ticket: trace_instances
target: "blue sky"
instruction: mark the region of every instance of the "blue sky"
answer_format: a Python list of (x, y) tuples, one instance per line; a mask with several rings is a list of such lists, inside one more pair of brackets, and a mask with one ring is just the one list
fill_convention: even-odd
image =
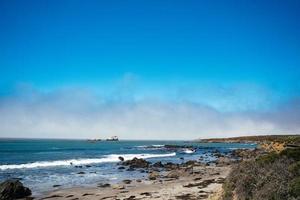
[[(45, 107), (38, 107), (42, 104), (55, 110), (58, 105), (62, 107), (70, 100), (81, 100), (71, 108), (64, 111), (65, 115), (78, 114), (83, 104), (99, 109), (99, 114), (113, 115), (114, 108), (123, 106), (153, 104), (159, 103), (164, 108), (171, 105), (177, 113), (182, 104), (208, 108), (221, 113), (237, 113), (248, 119), (255, 111), (255, 115), (276, 112), (281, 112), (282, 107), (296, 106), (300, 93), (300, 23), (300, 1), (266, 1), (144, 1), (45, 1), (0, 1), (0, 109), (0, 115), (8, 128), (11, 122), (6, 112), (19, 111), (28, 108), (28, 103), (41, 113)], [(209, 131), (223, 136), (234, 132), (238, 134), (257, 132), (253, 125), (246, 129), (234, 128), (223, 132), (221, 124), (226, 123), (222, 120), (216, 122), (220, 128), (216, 131)], [(107, 127), (98, 127), (91, 131), (93, 136), (100, 129), (110, 133), (119, 131), (126, 138), (131, 138), (131, 132), (143, 132), (143, 130), (134, 130), (126, 124), (122, 124), (123, 130), (112, 130)], [(32, 124), (26, 124), (25, 130), (34, 136), (39, 136), (48, 126), (36, 130)], [(0, 136), (24, 130), (23, 120), (12, 117), (16, 121), (22, 121), (16, 130), (6, 129), (0, 130)], [(190, 124), (191, 137), (200, 137), (206, 130)], [(70, 124), (70, 129), (46, 131), (49, 137), (56, 136), (54, 132), (72, 133), (77, 129)], [(272, 123), (272, 128), (262, 128), (261, 133), (273, 131), (278, 124), (267, 118), (268, 123)], [(62, 123), (58, 116), (54, 115), (49, 121), (56, 125)], [(152, 132), (160, 132), (170, 137), (167, 126), (161, 130), (153, 129)], [(33, 123), (44, 123), (32, 120), (32, 114), (28, 113), (23, 116)], [(133, 109), (129, 109), (130, 116), (138, 116)], [(89, 109), (85, 108), (83, 116), (90, 116)], [(7, 111), (7, 101), (12, 109)], [(99, 108), (105, 104), (105, 112)], [(153, 110), (164, 110), (154, 106)], [(162, 127), (154, 122), (152, 126)], [(297, 132), (299, 127), (290, 131)], [(95, 121), (87, 126), (99, 123)], [(143, 121), (140, 126), (147, 126)], [(75, 121), (70, 118), (70, 123)]]

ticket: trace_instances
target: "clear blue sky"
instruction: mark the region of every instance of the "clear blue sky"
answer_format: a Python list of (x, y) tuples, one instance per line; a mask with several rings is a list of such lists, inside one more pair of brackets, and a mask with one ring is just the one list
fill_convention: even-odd
[(184, 0), (178, 1), (154, 0), (120, 1), (36, 0), (20, 1), (10, 0), (0, 0), (0, 92), (1, 98), (9, 97), (17, 84), (29, 84), (41, 92), (55, 90), (65, 87), (73, 87), (91, 88), (96, 94), (112, 97), (119, 82), (130, 80), (134, 99), (154, 98), (166, 101), (186, 101), (194, 103), (203, 103), (222, 111), (233, 110), (247, 110), (269, 108), (298, 97), (300, 92), (300, 0), (258, 0), (244, 1), (236, 0), (192, 1)]

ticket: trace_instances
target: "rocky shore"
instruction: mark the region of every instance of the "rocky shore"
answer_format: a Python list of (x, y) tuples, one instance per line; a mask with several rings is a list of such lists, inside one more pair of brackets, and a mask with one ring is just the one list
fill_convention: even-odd
[(99, 200), (103, 199), (112, 200), (120, 199), (125, 200), (148, 199), (192, 199), (218, 199), (218, 191), (221, 191), (222, 185), (226, 177), (230, 171), (230, 166), (228, 165), (224, 166), (210, 165), (203, 164), (195, 161), (191, 161), (181, 164), (165, 163), (167, 164), (157, 163), (151, 164), (142, 159), (132, 159), (134, 160), (124, 162), (120, 165), (136, 170), (143, 169), (148, 171), (148, 177), (145, 179), (133, 179), (131, 180), (127, 179), (117, 184), (101, 183), (97, 187), (85, 188), (75, 188), (58, 190), (37, 198), (38, 199), (62, 199), (69, 200), (82, 199)]
[[(65, 189), (61, 189), (58, 185), (55, 190), (39, 196), (31, 197), (29, 193), (18, 196), (25, 199), (33, 198), (42, 200), (46, 199), (53, 200), (78, 200), (82, 199), (93, 200), (95, 199), (100, 200), (118, 200), (157, 199), (175, 200), (178, 199), (186, 200), (203, 199), (218, 200), (224, 198), (228, 191), (224, 184), (229, 186), (228, 181), (235, 173), (234, 171), (245, 162), (254, 161), (258, 158), (264, 155), (270, 155), (266, 149), (259, 146), (259, 148), (251, 149), (236, 149), (226, 153), (222, 153), (215, 149), (212, 153), (217, 159), (207, 163), (201, 162), (201, 157), (196, 160), (192, 160), (184, 162), (182, 157), (182, 163), (162, 162), (158, 162), (152, 163), (146, 160), (139, 158), (134, 158), (131, 160), (126, 160), (122, 157), (119, 157), (119, 161), (115, 166), (118, 170), (139, 171), (148, 174), (142, 179), (126, 179), (114, 184), (108, 183), (99, 183), (93, 187), (80, 187)], [(0, 200), (1, 199), (14, 199), (13, 192), (4, 194), (2, 191), (8, 191), (2, 184), (0, 189)], [(168, 146), (165, 148), (182, 149), (192, 149), (195, 147), (189, 146)], [(1, 198), (5, 194), (7, 198)]]
[[(130, 200), (139, 199), (216, 199), (222, 188), (222, 184), (229, 173), (231, 168), (230, 164), (236, 162), (235, 154), (225, 154), (215, 151), (214, 156), (218, 158), (216, 161), (208, 163), (201, 162), (201, 158), (184, 162), (182, 157), (182, 163), (162, 162), (158, 162), (152, 163), (144, 159), (134, 158), (131, 160), (126, 160), (122, 157), (119, 157), (119, 162), (114, 165), (120, 170), (134, 171), (138, 171), (148, 174), (142, 179), (125, 179), (116, 184), (106, 183), (100, 183), (96, 186), (87, 188), (81, 187), (67, 189), (63, 189), (58, 185), (53, 185), (54, 191), (38, 196), (30, 197), (31, 192), (18, 194), (18, 198), (31, 199), (48, 199), (52, 200), (59, 199), (71, 200), (84, 199), (109, 199), (113, 200), (118, 199)], [(4, 184), (0, 190), (0, 199), (15, 199), (16, 195), (16, 190), (10, 190)], [(166, 148), (178, 149), (187, 148), (191, 149), (194, 147), (188, 146), (167, 146)], [(19, 187), (21, 183), (18, 181), (15, 185)], [(29, 189), (22, 186), (24, 191)], [(5, 192), (9, 190), (11, 192)]]

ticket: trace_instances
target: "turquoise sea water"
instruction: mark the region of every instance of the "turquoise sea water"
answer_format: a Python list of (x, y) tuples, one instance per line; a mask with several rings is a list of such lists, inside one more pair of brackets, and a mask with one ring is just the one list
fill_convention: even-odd
[[(52, 185), (62, 185), (58, 187), (63, 188), (75, 186), (84, 186), (95, 185), (102, 182), (116, 182), (126, 178), (139, 178), (148, 175), (137, 171), (133, 171), (119, 170), (117, 163), (119, 162), (118, 157), (121, 156), (127, 159), (132, 159), (133, 157), (144, 158), (152, 162), (162, 161), (163, 162), (183, 162), (180, 158), (184, 157), (184, 161), (198, 159), (202, 156), (204, 161), (208, 162), (215, 159), (212, 154), (216, 149), (222, 152), (228, 152), (235, 148), (254, 148), (255, 144), (239, 144), (235, 143), (231, 144), (219, 143), (195, 143), (180, 141), (122, 141), (114, 142), (102, 141), (93, 143), (83, 140), (63, 140), (21, 139), (0, 139), (0, 181), (10, 178), (19, 178), (24, 184), (32, 189), (34, 193), (39, 193), (55, 189)], [(180, 145), (193, 145), (197, 150), (193, 153), (186, 149), (168, 149), (163, 147), (167, 144)]]

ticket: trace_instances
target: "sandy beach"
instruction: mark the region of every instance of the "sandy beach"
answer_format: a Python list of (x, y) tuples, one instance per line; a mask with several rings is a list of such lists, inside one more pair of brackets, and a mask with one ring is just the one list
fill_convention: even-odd
[(101, 184), (97, 187), (93, 187), (85, 188), (79, 187), (67, 189), (59, 189), (36, 198), (41, 200), (46, 199), (56, 200), (60, 199), (71, 200), (81, 199), (92, 200), (96, 199), (99, 200), (112, 200), (119, 199), (121, 200), (148, 199), (218, 199), (222, 190), (222, 184), (225, 177), (230, 173), (230, 166), (224, 166), (220, 167), (214, 166), (202, 166), (195, 164), (196, 165), (183, 167), (177, 170), (159, 172), (155, 172), (156, 176), (155, 180), (148, 180), (150, 178), (133, 180), (125, 180), (117, 184), (112, 185), (108, 184)]

